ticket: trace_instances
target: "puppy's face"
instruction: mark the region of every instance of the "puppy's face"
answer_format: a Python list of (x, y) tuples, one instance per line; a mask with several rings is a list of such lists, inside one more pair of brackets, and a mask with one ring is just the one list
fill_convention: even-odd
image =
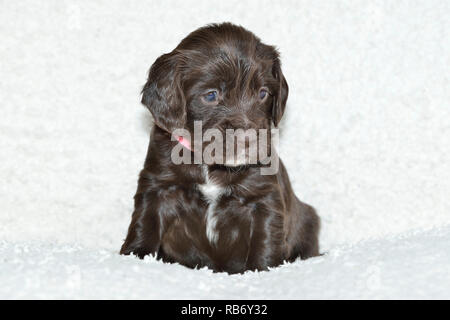
[[(277, 126), (284, 111), (288, 93), (288, 87), (281, 70), (277, 51), (273, 47), (262, 44), (258, 38), (243, 28), (229, 24), (221, 24), (198, 29), (186, 37), (172, 52), (157, 59), (150, 71), (148, 80), (144, 88), (142, 101), (151, 111), (158, 126), (169, 132), (179, 128), (186, 128), (193, 134), (195, 121), (201, 121), (203, 132), (209, 129), (217, 129), (225, 135), (228, 129), (254, 130), (257, 134), (263, 129), (270, 131), (272, 121)], [(238, 154), (234, 161), (223, 164), (234, 166), (248, 163), (248, 148), (244, 154)], [(247, 139), (255, 139), (255, 136), (248, 136)]]

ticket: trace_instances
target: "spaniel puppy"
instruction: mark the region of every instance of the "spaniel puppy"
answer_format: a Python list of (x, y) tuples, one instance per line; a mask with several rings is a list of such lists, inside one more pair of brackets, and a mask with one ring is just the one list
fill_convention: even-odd
[[(262, 174), (261, 169), (268, 166), (260, 161), (250, 163), (247, 143), (245, 152), (228, 161), (208, 163), (196, 161), (195, 151), (204, 148), (204, 142), (198, 142), (195, 137), (195, 123), (202, 123), (202, 133), (213, 128), (223, 132), (232, 129), (270, 130), (277, 126), (284, 112), (288, 95), (288, 86), (281, 70), (279, 56), (274, 47), (263, 44), (255, 35), (243, 28), (229, 23), (208, 25), (191, 33), (171, 52), (160, 56), (151, 67), (147, 82), (143, 89), (142, 102), (152, 113), (155, 124), (153, 128), (144, 167), (140, 174), (135, 200), (135, 207), (126, 239), (120, 251), (123, 255), (134, 254), (141, 258), (150, 254), (166, 262), (176, 262), (192, 268), (208, 267), (217, 272), (241, 273), (247, 270), (264, 270), (298, 258), (305, 259), (319, 254), (319, 218), (312, 207), (300, 201), (294, 194), (285, 168), (280, 160), (278, 170), (272, 174)], [(173, 148), (182, 148), (190, 163), (173, 163)], [(173, 133), (182, 128), (187, 135), (181, 137)], [(269, 148), (274, 155), (276, 150)]]

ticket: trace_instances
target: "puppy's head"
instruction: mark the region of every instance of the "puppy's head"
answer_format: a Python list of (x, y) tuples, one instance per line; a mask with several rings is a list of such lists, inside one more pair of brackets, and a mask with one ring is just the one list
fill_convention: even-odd
[(151, 67), (148, 78), (143, 90), (142, 103), (149, 108), (157, 126), (171, 133), (176, 129), (184, 128), (193, 133), (194, 121), (201, 121), (203, 131), (213, 128), (225, 133), (227, 129), (259, 130), (263, 129), (270, 130), (271, 123), (277, 126), (284, 112), (288, 95), (288, 85), (282, 73), (278, 53), (274, 47), (263, 44), (254, 34), (241, 27), (227, 23), (207, 26), (190, 33), (172, 52), (159, 57)]

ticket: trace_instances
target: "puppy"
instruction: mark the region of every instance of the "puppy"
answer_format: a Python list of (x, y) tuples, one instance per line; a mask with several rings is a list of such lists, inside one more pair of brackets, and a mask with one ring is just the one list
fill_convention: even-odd
[[(148, 78), (142, 92), (142, 103), (150, 110), (154, 120), (147, 156), (139, 178), (134, 210), (126, 238), (120, 250), (120, 254), (134, 254), (141, 258), (150, 254), (166, 262), (177, 262), (191, 268), (207, 267), (217, 272), (241, 273), (247, 270), (264, 270), (298, 258), (305, 259), (319, 254), (319, 218), (312, 207), (300, 201), (294, 194), (286, 170), (281, 161), (275, 174), (262, 174), (261, 169), (268, 167), (260, 160), (250, 163), (248, 139), (243, 152), (228, 161), (196, 162), (176, 164), (173, 160), (173, 150), (180, 147), (189, 160), (195, 160), (194, 149), (203, 150), (205, 144), (193, 138), (196, 123), (202, 123), (201, 133), (213, 128), (223, 132), (232, 129), (270, 130), (277, 126), (284, 112), (288, 95), (288, 85), (281, 70), (279, 56), (274, 47), (263, 44), (254, 34), (239, 26), (225, 23), (206, 26), (191, 33), (170, 53), (160, 56), (151, 67)], [(181, 137), (173, 133), (182, 128), (187, 135)], [(272, 155), (276, 149), (269, 148)]]

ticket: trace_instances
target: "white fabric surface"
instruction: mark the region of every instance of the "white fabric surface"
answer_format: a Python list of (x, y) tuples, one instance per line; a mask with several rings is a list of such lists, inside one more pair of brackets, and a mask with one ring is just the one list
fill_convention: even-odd
[[(272, 1), (50, 1), (1, 1), (0, 6), (0, 229), (0, 297), (131, 298), (209, 297), (214, 298), (333, 298), (450, 297), (449, 267), (450, 185), (450, 1), (437, 1)], [(244, 26), (281, 51), (284, 72), (290, 87), (288, 110), (281, 126), (281, 153), (298, 196), (316, 207), (322, 220), (321, 243), (325, 256), (263, 273), (229, 277), (157, 262), (117, 256), (130, 219), (138, 173), (144, 161), (151, 122), (149, 114), (140, 104), (139, 94), (149, 67), (160, 54), (171, 51), (187, 33), (209, 22), (230, 21)], [(372, 291), (365, 279), (373, 271), (381, 284)], [(76, 277), (75, 290), (67, 290), (67, 267)]]

